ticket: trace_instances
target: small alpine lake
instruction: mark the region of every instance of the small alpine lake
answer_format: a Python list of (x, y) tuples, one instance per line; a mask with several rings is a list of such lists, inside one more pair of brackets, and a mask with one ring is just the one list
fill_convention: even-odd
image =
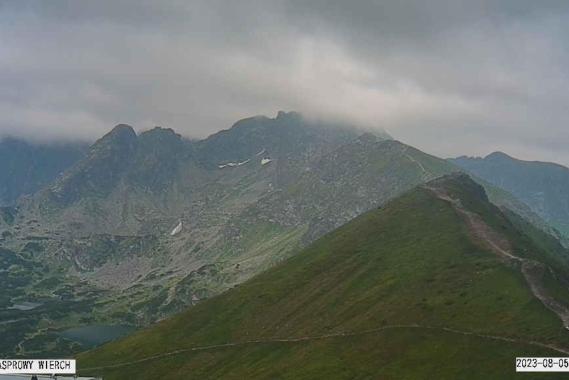
[(91, 348), (124, 336), (134, 331), (136, 327), (124, 325), (91, 325), (72, 328), (62, 331), (59, 335), (65, 338), (82, 344), (86, 348)]

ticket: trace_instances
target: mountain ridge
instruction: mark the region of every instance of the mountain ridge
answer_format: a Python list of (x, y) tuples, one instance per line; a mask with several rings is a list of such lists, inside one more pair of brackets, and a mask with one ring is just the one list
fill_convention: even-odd
[(569, 186), (569, 168), (559, 164), (539, 161), (526, 161), (517, 159), (501, 152), (495, 152), (483, 158), (475, 158), (463, 156), (449, 161), (466, 171), (490, 183), (511, 193), (530, 207), (539, 216), (563, 233), (567, 237), (569, 233), (569, 196), (566, 191)]

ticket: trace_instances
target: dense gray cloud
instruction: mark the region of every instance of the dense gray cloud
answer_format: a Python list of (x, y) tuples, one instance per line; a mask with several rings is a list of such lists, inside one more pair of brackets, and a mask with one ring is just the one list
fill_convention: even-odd
[(227, 127), (239, 118), (257, 114), (274, 114), (278, 109), (297, 110), (316, 118), (340, 118), (365, 127), (384, 128), (397, 138), (439, 156), (482, 155), (498, 149), (523, 158), (549, 160), (569, 164), (569, 136), (567, 102), (569, 98), (569, 3), (565, 1), (490, 0), (466, 1), (447, 0), (351, 1), (330, 0), (220, 1), (0, 1), (0, 135), (15, 135), (35, 139), (94, 139), (121, 121), (145, 130), (155, 125), (170, 126), (186, 136), (200, 137)]

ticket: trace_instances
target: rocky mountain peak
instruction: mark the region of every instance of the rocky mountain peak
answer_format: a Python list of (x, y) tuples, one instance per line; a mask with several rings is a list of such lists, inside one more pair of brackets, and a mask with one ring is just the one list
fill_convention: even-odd
[(142, 145), (142, 149), (151, 149), (159, 147), (162, 149), (172, 149), (177, 150), (183, 139), (181, 135), (177, 134), (173, 129), (169, 128), (165, 128), (157, 126), (149, 130), (142, 132), (138, 137), (139, 141), (139, 145)]
[(92, 145), (90, 149), (90, 156), (109, 153), (109, 151), (122, 150), (126, 152), (132, 151), (136, 145), (137, 137), (136, 133), (131, 126), (124, 124), (119, 124)]
[(477, 201), (488, 202), (488, 197), (484, 188), (472, 179), (469, 175), (462, 172), (455, 172), (440, 177), (430, 181), (425, 185), (427, 188), (436, 189), (442, 192), (454, 196), (452, 197), (461, 200), (472, 199), (476, 199)]
[(166, 128), (159, 126), (155, 126), (155, 127), (149, 130), (142, 132), (140, 136), (142, 137), (143, 135), (150, 136), (176, 136), (180, 137), (180, 135), (175, 132), (172, 128)]
[(277, 112), (276, 120), (294, 120), (298, 121), (302, 119), (302, 114), (298, 112), (292, 111), (287, 112), (281, 110)]
[(129, 125), (125, 124), (118, 124), (110, 131), (105, 135), (101, 138), (103, 139), (108, 138), (127, 138), (131, 139), (136, 137), (136, 133), (133, 128)]
[(492, 160), (498, 160), (511, 159), (511, 157), (503, 152), (497, 151), (486, 156), (485, 159)]

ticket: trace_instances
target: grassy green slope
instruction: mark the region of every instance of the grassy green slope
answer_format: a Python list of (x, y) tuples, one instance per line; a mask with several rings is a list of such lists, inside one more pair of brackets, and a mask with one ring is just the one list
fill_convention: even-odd
[[(569, 346), (569, 336), (556, 315), (548, 310), (532, 294), (519, 269), (507, 266), (473, 239), (460, 215), (447, 203), (425, 188), (418, 188), (391, 202), (381, 210), (370, 211), (318, 241), (286, 262), (219, 296), (199, 304), (186, 312), (127, 338), (79, 356), (79, 366), (85, 374), (105, 375), (105, 379), (124, 378), (366, 378), (424, 378), (435, 375), (439, 378), (501, 378), (513, 376), (515, 355), (554, 355), (560, 353), (526, 343), (532, 341)], [(470, 210), (479, 213), (488, 224), (508, 237), (517, 253), (533, 257), (533, 245), (485, 197), (478, 186), (463, 177), (448, 179), (450, 191)], [(152, 360), (146, 358), (180, 349), (261, 339), (265, 342), (184, 352)], [(278, 342), (274, 340), (345, 333), (349, 335), (292, 342)], [(509, 342), (459, 332), (473, 333), (512, 338)], [(88, 369), (130, 362), (135, 363), (106, 369)]]

